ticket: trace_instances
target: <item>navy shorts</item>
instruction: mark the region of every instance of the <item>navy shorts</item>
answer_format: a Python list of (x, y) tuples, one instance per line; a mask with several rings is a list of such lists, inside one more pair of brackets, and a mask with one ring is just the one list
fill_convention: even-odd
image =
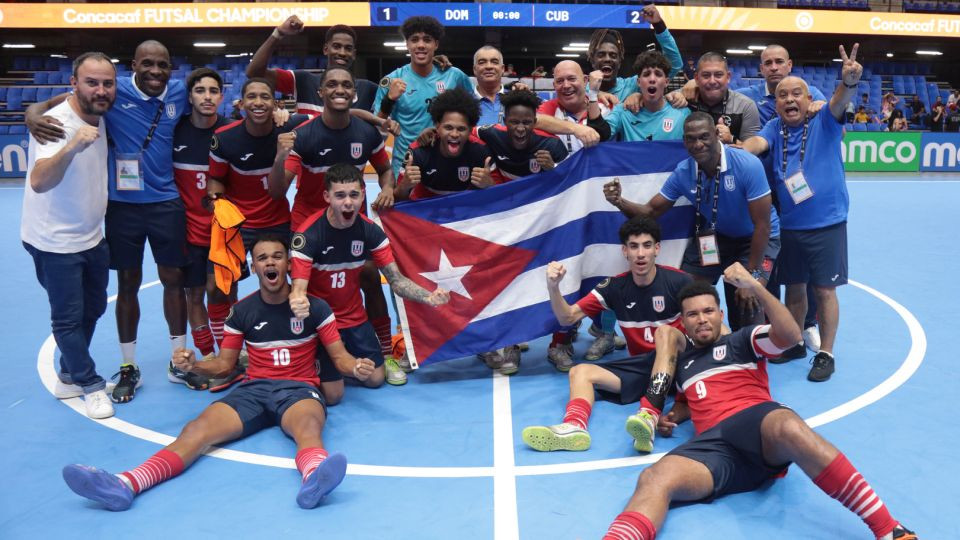
[[(746, 267), (749, 263), (751, 237), (737, 238), (716, 234), (720, 258), (720, 265), (702, 266), (700, 262), (699, 244), (694, 238), (689, 242), (683, 256), (681, 269), (687, 273), (705, 277), (712, 283), (716, 283), (726, 268), (735, 262), (739, 262)], [(764, 259), (761, 269), (765, 277), (769, 282), (772, 269), (781, 249), (781, 237), (770, 237), (763, 254)]]
[(142, 269), (145, 242), (149, 241), (154, 260), (159, 266), (172, 267), (182, 267), (187, 264), (186, 219), (183, 201), (179, 198), (156, 203), (127, 203), (109, 200), (105, 217), (105, 236), (110, 249), (110, 268), (118, 270)]
[(184, 288), (192, 288), (205, 286), (207, 282), (207, 274), (212, 272), (212, 268), (208, 270), (208, 266), (212, 265), (209, 260), (209, 246), (199, 246), (187, 243), (187, 252), (189, 260), (188, 264), (183, 267), (184, 277)]
[[(268, 234), (278, 236), (285, 239), (289, 245), (291, 235), (290, 222), (278, 225), (261, 228), (247, 228), (241, 227), (240, 232), (244, 247), (246, 253), (252, 253), (252, 249), (255, 243), (260, 236)], [(243, 280), (251, 274), (250, 267), (245, 259), (242, 266), (240, 280)], [(213, 265), (211, 262), (207, 272), (213, 273)]]
[[(604, 400), (624, 404), (637, 402), (645, 393), (648, 387), (655, 358), (655, 352), (643, 354), (596, 364), (595, 365), (611, 372), (620, 380), (621, 388), (620, 393), (613, 392), (597, 388), (596, 393)], [(671, 385), (671, 389), (675, 389), (675, 385)]]
[(380, 367), (385, 361), (381, 348), (379, 339), (375, 331), (369, 321), (366, 321), (361, 324), (350, 328), (340, 328), (339, 333), (347, 351), (357, 358), (367, 358), (373, 361), (376, 367)]
[(243, 382), (226, 396), (216, 402), (228, 405), (238, 413), (243, 424), (242, 436), (245, 437), (269, 427), (280, 425), (283, 414), (294, 404), (305, 399), (317, 400), (323, 407), (326, 414), (326, 404), (322, 395), (315, 386), (305, 382), (286, 380), (258, 379)]
[(785, 285), (807, 283), (817, 286), (833, 287), (846, 284), (848, 279), (847, 238), (846, 221), (823, 228), (810, 230), (786, 230), (782, 231), (783, 247), (776, 268), (778, 282)]
[(336, 368), (322, 343), (318, 343), (316, 359), (320, 381), (324, 383), (329, 382), (334, 382), (343, 380), (343, 376)]
[(685, 457), (704, 464), (710, 471), (713, 478), (713, 494), (705, 499), (710, 500), (724, 495), (755, 490), (773, 477), (783, 473), (790, 464), (768, 465), (763, 458), (761, 431), (761, 424), (766, 415), (775, 410), (788, 408), (776, 402), (768, 401), (747, 408), (725, 419), (712, 428), (696, 436), (667, 454)]

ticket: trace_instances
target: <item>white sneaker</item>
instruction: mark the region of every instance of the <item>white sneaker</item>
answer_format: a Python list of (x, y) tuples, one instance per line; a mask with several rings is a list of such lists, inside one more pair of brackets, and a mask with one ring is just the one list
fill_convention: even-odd
[(64, 383), (58, 379), (55, 386), (54, 394), (57, 399), (67, 399), (82, 396), (83, 392), (82, 388), (77, 385)]
[(102, 419), (112, 417), (115, 413), (110, 399), (104, 390), (94, 392), (84, 395), (85, 408), (87, 416), (94, 419)]
[(803, 329), (802, 335), (804, 343), (807, 349), (814, 353), (820, 352), (821, 343), (819, 329), (816, 325)]

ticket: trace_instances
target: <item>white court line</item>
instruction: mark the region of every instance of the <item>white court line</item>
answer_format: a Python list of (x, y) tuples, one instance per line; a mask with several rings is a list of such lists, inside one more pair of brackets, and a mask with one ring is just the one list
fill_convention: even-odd
[[(368, 476), (442, 478), (494, 477), (495, 536), (496, 540), (514, 540), (519, 538), (519, 529), (516, 496), (516, 476), (574, 473), (635, 466), (657, 462), (665, 453), (643, 456), (541, 465), (515, 466), (515, 460), (509, 378), (495, 373), (493, 381), (493, 403), (494, 467), (418, 467), (348, 464), (348, 474)], [(895, 372), (875, 387), (843, 404), (806, 420), (811, 427), (818, 427), (837, 420), (880, 400), (911, 378), (923, 361), (927, 345), (926, 335), (919, 321), (905, 307), (886, 295), (866, 285), (850, 280), (850, 284), (879, 299), (893, 309), (907, 325), (911, 341), (911, 346), (905, 359)], [(294, 459), (213, 447), (206, 454), (223, 459), (275, 467), (295, 469)], [(173, 441), (173, 437), (113, 417), (105, 420), (92, 420), (104, 426), (141, 439), (165, 446)], [(54, 368), (55, 343), (51, 334), (44, 342), (37, 356), (37, 368), (42, 383), (52, 395), (57, 378)], [(86, 418), (81, 398), (72, 398), (61, 402)], [(143, 285), (141, 289), (156, 285), (156, 281)]]

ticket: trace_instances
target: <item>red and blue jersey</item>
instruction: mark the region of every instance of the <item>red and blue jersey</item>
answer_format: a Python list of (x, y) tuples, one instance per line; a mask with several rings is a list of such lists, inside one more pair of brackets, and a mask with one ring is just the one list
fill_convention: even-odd
[(486, 145), (479, 139), (471, 135), (458, 156), (454, 157), (443, 156), (439, 148), (439, 137), (433, 146), (421, 147), (416, 141), (410, 148), (413, 157), (412, 164), (419, 167), (421, 180), (410, 193), (410, 200), (416, 200), (459, 192), (478, 188), (471, 182), (472, 168), (485, 167), (485, 161), (490, 155)]
[(528, 146), (523, 149), (517, 149), (511, 144), (509, 135), (506, 128), (502, 125), (489, 125), (476, 128), (474, 132), (476, 136), (486, 144), (499, 173), (495, 178), (499, 183), (542, 172), (535, 155), (538, 150), (547, 150), (557, 165), (569, 155), (566, 147), (560, 139), (545, 132), (536, 130), (531, 133)]
[(207, 194), (207, 183), (209, 171), (209, 153), (211, 138), (215, 130), (229, 123), (227, 119), (218, 115), (215, 124), (209, 128), (197, 128), (190, 121), (190, 116), (183, 117), (174, 131), (173, 159), (174, 179), (186, 210), (187, 240), (190, 244), (198, 246), (208, 246), (210, 242), (212, 212), (203, 207), (202, 201)]
[[(280, 93), (293, 96), (296, 101), (297, 113), (314, 116), (321, 114), (323, 110), (323, 104), (319, 92), (323, 73), (316, 73), (304, 70), (297, 70), (275, 69), (276, 77), (276, 90)], [(355, 98), (350, 108), (361, 109), (371, 112), (378, 88), (375, 83), (364, 79), (355, 79)]]

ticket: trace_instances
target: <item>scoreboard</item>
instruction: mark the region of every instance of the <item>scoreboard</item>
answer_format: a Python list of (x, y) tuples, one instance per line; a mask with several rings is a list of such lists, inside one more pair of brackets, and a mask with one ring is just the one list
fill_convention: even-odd
[(405, 3), (371, 2), (371, 26), (399, 26), (406, 19), (412, 16), (422, 15), (434, 17), (446, 26), (497, 27), (559, 27), (582, 28), (650, 28), (649, 24), (642, 18), (642, 6), (570, 4), (451, 3)]

